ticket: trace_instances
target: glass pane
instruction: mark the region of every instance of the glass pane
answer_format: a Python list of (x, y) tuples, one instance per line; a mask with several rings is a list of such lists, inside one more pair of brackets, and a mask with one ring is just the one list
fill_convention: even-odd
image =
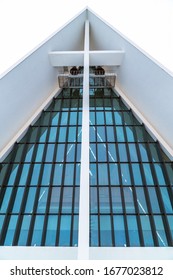
[(53, 187), (52, 190), (51, 194), (50, 205), (49, 212), (52, 213), (57, 213), (59, 212), (60, 202), (61, 188), (57, 187)]
[(122, 201), (120, 189), (119, 187), (112, 187), (111, 190), (112, 207), (113, 214), (114, 213), (123, 213), (122, 205)]
[(107, 164), (98, 164), (98, 181), (99, 185), (108, 185), (108, 175)]
[(163, 168), (162, 164), (154, 164), (155, 169), (157, 178), (159, 185), (165, 185), (166, 184), (165, 181), (163, 173)]
[(35, 162), (42, 162), (43, 153), (45, 145), (46, 144), (39, 144), (37, 147), (37, 151), (36, 155)]
[(146, 183), (148, 185), (154, 185), (154, 183), (151, 171), (150, 166), (149, 164), (143, 164), (144, 171)]
[(125, 142), (124, 133), (123, 127), (116, 127), (117, 141), (120, 142)]
[(114, 129), (114, 127), (112, 126), (108, 126), (106, 127), (107, 137), (107, 142), (115, 142)]
[(93, 187), (91, 187), (90, 190), (90, 212), (93, 213), (98, 213), (98, 201), (97, 196), (98, 198), (97, 193), (97, 188)]
[(165, 247), (168, 246), (167, 240), (164, 227), (162, 217), (160, 216), (154, 216), (154, 218), (156, 229), (156, 233), (158, 238), (159, 244), (159, 246)]
[(72, 213), (72, 208), (73, 192), (73, 188), (71, 187), (67, 187), (63, 189), (62, 207), (62, 213)]
[(108, 187), (100, 187), (99, 190), (99, 201), (100, 213), (110, 213), (110, 206), (109, 191)]
[(64, 181), (64, 185), (73, 185), (74, 175), (74, 164), (66, 164), (65, 171)]
[(15, 181), (17, 173), (19, 166), (20, 165), (13, 164), (9, 178), (8, 183), (8, 185), (13, 185)]
[(68, 144), (67, 147), (66, 158), (66, 162), (74, 162), (75, 160), (75, 148), (76, 148), (75, 144)]
[(139, 147), (142, 161), (144, 162), (148, 162), (149, 161), (147, 151), (146, 146), (143, 142), (143, 144), (139, 144)]
[(116, 164), (109, 164), (110, 182), (111, 185), (119, 185), (119, 180), (118, 165)]
[(104, 144), (97, 144), (97, 147), (98, 161), (104, 162), (107, 161), (106, 145)]
[[(0, 208), (0, 213), (5, 213), (7, 210), (8, 205), (11, 197), (11, 195), (13, 188), (11, 187), (7, 187), (3, 189), (1, 189), (1, 191), (4, 190), (5, 193), (3, 198), (2, 201)], [(2, 193), (1, 194), (2, 196)]]
[(18, 215), (12, 215), (10, 218), (9, 224), (8, 226), (6, 235), (4, 243), (5, 246), (9, 246), (9, 245), (11, 246), (13, 242), (14, 234), (15, 234), (16, 226), (18, 218)]
[(78, 244), (78, 216), (74, 216), (73, 219), (73, 246), (77, 246)]
[(99, 235), (98, 226), (98, 216), (96, 215), (91, 215), (90, 222), (90, 240), (91, 246), (96, 246), (100, 245), (98, 243), (98, 233)]
[(143, 185), (141, 174), (140, 165), (138, 164), (132, 164), (133, 177), (135, 185), (140, 185), (138, 186)]
[(66, 142), (66, 134), (67, 128), (65, 127), (60, 127), (59, 130), (59, 135), (58, 142)]
[(121, 170), (121, 176), (122, 184), (125, 185), (131, 185), (131, 182), (129, 170), (129, 165), (127, 164), (120, 164)]
[[(161, 189), (160, 187), (162, 198), (162, 199), (166, 213), (173, 214), (173, 209), (172, 205), (173, 201), (172, 196), (170, 191), (169, 194), (167, 188), (162, 187)], [(170, 199), (171, 197), (171, 201)], [(172, 200), (172, 204), (171, 202)]]
[(113, 123), (112, 112), (105, 112), (106, 124), (109, 125), (113, 125)]
[(137, 223), (136, 218), (136, 216), (128, 215), (130, 216), (127, 216), (128, 231), (129, 235), (130, 246), (140, 246), (139, 236)]
[(118, 144), (119, 158), (120, 162), (127, 162), (128, 161), (127, 157), (126, 146), (125, 144)]
[(76, 140), (76, 127), (69, 127), (68, 136), (68, 142), (75, 142)]
[(115, 144), (108, 144), (108, 158), (110, 162), (116, 162), (117, 160), (116, 148)]
[(124, 189), (123, 187), (124, 195), (125, 204), (126, 212), (129, 213), (135, 213), (135, 210), (133, 196), (133, 191), (131, 187), (125, 187)]
[(100, 142), (105, 142), (105, 127), (103, 126), (98, 126), (97, 129), (97, 141)]
[(122, 125), (123, 123), (122, 116), (122, 112), (114, 112), (115, 124), (118, 125)]
[(96, 164), (90, 164), (90, 173), (89, 171), (90, 175), (90, 185), (97, 185), (97, 173)]
[(112, 232), (110, 216), (108, 215), (101, 215), (100, 218), (100, 234), (101, 242), (101, 246), (112, 246)]
[(49, 137), (49, 142), (56, 142), (56, 141), (57, 127), (52, 127), (50, 128)]
[(23, 197), (24, 192), (24, 188), (22, 188), (18, 187), (14, 203), (12, 211), (12, 213), (18, 213), (20, 209)]
[(43, 172), (42, 176), (42, 180), (41, 184), (44, 185), (49, 185), (50, 183), (50, 178), (52, 166), (52, 164), (44, 164)]
[(28, 235), (31, 219), (31, 215), (27, 215), (23, 216), (23, 219), (21, 227), (20, 232), (18, 243), (18, 246), (26, 246), (27, 242)]
[(152, 237), (151, 227), (150, 223), (149, 216), (145, 215), (141, 215), (140, 217), (141, 221), (142, 230), (144, 241), (144, 243), (146, 247), (149, 246), (154, 246), (153, 235)]
[(37, 208), (37, 212), (40, 213), (45, 213), (47, 204), (48, 190), (48, 188), (46, 187), (41, 187), (40, 190), (38, 201)]
[(49, 215), (48, 218), (48, 222), (47, 226), (46, 235), (45, 245), (48, 246), (55, 246), (56, 238), (57, 230), (58, 216), (53, 215)]
[(114, 226), (115, 242), (116, 246), (121, 247), (126, 247), (126, 240), (124, 224), (124, 217), (121, 215), (115, 215), (113, 216)]
[(138, 162), (138, 158), (136, 149), (136, 145), (134, 144), (129, 144), (128, 143), (129, 147), (130, 158), (132, 162)]
[(59, 162), (63, 162), (64, 160), (64, 156), (65, 144), (58, 144), (57, 149), (56, 161)]
[(70, 241), (71, 225), (71, 216), (67, 215), (62, 215), (64, 216), (61, 216), (60, 228), (59, 245), (60, 246), (70, 246)]
[(30, 165), (31, 164), (24, 164), (22, 170), (20, 177), (19, 185), (23, 186), (24, 185), (27, 183), (27, 179), (29, 171)]
[(29, 188), (27, 199), (25, 209), (25, 213), (31, 213), (33, 212), (33, 208), (35, 199), (36, 189), (35, 187), (30, 187), (32, 188)]
[(34, 164), (34, 166), (32, 172), (31, 182), (30, 185), (37, 185), (38, 183), (40, 172), (41, 165), (39, 164)]
[(31, 162), (32, 158), (32, 156), (35, 145), (31, 144), (30, 146), (29, 144), (25, 146), (26, 148), (25, 162)]
[(158, 200), (157, 195), (155, 189), (155, 188), (148, 187), (148, 191), (149, 193), (150, 199), (152, 210), (154, 213), (160, 213), (160, 209)]
[(147, 207), (145, 195), (144, 190), (142, 187), (140, 187), (136, 188), (136, 190), (137, 200), (139, 212), (144, 214), (148, 213), (148, 209)]
[(31, 245), (34, 246), (40, 246), (41, 244), (43, 230), (44, 220), (45, 217), (40, 215), (38, 215), (37, 217), (36, 215), (35, 221), (33, 233)]

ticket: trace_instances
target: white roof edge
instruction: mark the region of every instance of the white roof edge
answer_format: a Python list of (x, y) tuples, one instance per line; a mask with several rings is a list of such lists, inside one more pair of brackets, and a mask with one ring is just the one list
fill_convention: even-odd
[(1, 79), (16, 67), (31, 55), (36, 51), (43, 45), (53, 37), (64, 28), (79, 16), (83, 13), (87, 11), (87, 7), (86, 7), (83, 9), (69, 20), (60, 27), (50, 35), (47, 37), (32, 49), (22, 57), (18, 60), (11, 66), (5, 70), (5, 71), (0, 74), (0, 79)]
[(89, 8), (87, 8), (89, 12), (90, 12), (97, 17), (112, 29), (116, 32), (123, 38), (126, 40), (141, 52), (147, 57), (160, 67), (160, 68), (166, 72), (171, 76), (173, 77), (173, 72), (161, 63), (156, 59), (153, 57), (143, 49), (130, 39), (125, 35), (118, 30), (116, 28), (103, 18), (92, 10), (92, 9), (88, 7)]

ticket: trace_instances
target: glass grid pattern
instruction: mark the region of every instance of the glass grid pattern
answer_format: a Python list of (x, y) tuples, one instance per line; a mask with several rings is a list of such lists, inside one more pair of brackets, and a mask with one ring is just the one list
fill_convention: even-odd
[(0, 245), (29, 246), (77, 246), (78, 240), (79, 191), (81, 151), (82, 111), (82, 90), (66, 89), (61, 92), (53, 101), (49, 107), (44, 111), (34, 125), (30, 127), (27, 133), (19, 143), (16, 143), (12, 151), (1, 165), (0, 182)]
[(90, 89), (90, 246), (125, 246), (173, 246), (173, 164), (162, 151), (158, 142), (155, 142), (147, 132), (143, 124), (140, 124), (129, 109), (125, 106), (121, 99), (114, 91), (107, 89)]

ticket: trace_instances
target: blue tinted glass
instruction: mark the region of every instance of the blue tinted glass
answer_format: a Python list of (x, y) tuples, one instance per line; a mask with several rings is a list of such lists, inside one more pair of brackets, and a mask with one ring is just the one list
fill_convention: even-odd
[(18, 242), (18, 246), (26, 246), (27, 242), (28, 235), (31, 219), (31, 215), (27, 215), (23, 216), (22, 224), (21, 226), (19, 238)]
[(118, 165), (116, 164), (109, 164), (109, 168), (110, 180), (110, 184), (113, 185), (119, 185), (119, 178), (118, 169)]
[(74, 173), (74, 164), (66, 164), (65, 172), (64, 185), (73, 185)]
[(69, 124), (72, 125), (76, 125), (77, 123), (77, 112), (70, 112), (70, 119)]
[(37, 207), (37, 212), (40, 213), (45, 213), (47, 204), (48, 190), (48, 188), (46, 187), (42, 187), (41, 186), (38, 200)]
[(101, 215), (100, 218), (100, 232), (101, 246), (112, 246), (112, 240), (111, 223), (110, 216), (108, 215)]
[(66, 142), (66, 134), (67, 128), (65, 127), (60, 127), (59, 130), (59, 136), (58, 141), (61, 142)]
[(150, 166), (149, 164), (143, 164), (144, 171), (146, 183), (148, 185), (154, 185), (154, 183), (151, 171)]
[(91, 187), (90, 190), (90, 212), (93, 213), (98, 213), (98, 202), (97, 193), (97, 189), (95, 187)]
[(22, 200), (23, 199), (24, 189), (25, 188), (22, 188), (18, 187), (14, 203), (12, 211), (12, 213), (18, 213), (20, 209)]
[(55, 142), (56, 140), (57, 128), (55, 127), (51, 127), (49, 135), (49, 142)]
[(166, 213), (168, 213), (172, 214), (173, 212), (172, 203), (171, 205), (170, 196), (170, 192), (169, 194), (167, 188), (161, 187), (163, 188), (160, 188), (161, 193), (163, 202), (165, 209)]
[(18, 215), (12, 215), (10, 218), (10, 219), (8, 227), (7, 232), (4, 243), (5, 246), (9, 246), (9, 245), (11, 246), (13, 242), (14, 234), (15, 234), (16, 226), (18, 218)]
[(163, 166), (160, 164), (154, 164), (155, 169), (157, 177), (157, 178), (159, 185), (165, 185), (166, 184), (165, 181), (163, 173)]
[(143, 142), (143, 144), (139, 144), (139, 147), (142, 161), (144, 162), (148, 162), (149, 161), (147, 151), (146, 146)]
[(62, 112), (61, 114), (61, 118), (60, 125), (67, 125), (68, 119), (68, 112)]
[(95, 112), (90, 112), (90, 125), (96, 124), (95, 123)]
[(2, 185), (5, 177), (8, 166), (6, 163), (4, 166), (2, 164), (0, 171), (0, 187)]
[(107, 137), (107, 142), (115, 142), (114, 130), (113, 126), (108, 126), (106, 127)]
[(79, 213), (79, 187), (76, 187), (75, 189), (75, 193), (74, 208), (74, 213)]
[(56, 161), (59, 162), (63, 162), (64, 160), (64, 154), (65, 144), (58, 144), (57, 148)]
[(122, 184), (125, 185), (131, 185), (131, 182), (129, 170), (129, 165), (127, 164), (120, 164), (121, 170), (121, 176)]
[(114, 213), (121, 213), (123, 212), (122, 205), (122, 201), (121, 197), (120, 188), (118, 187), (112, 187), (111, 190), (112, 207), (113, 214)]
[(39, 178), (40, 170), (41, 165), (39, 164), (34, 164), (34, 167), (32, 171), (31, 183), (29, 184), (33, 185), (37, 185), (38, 183)]
[(173, 240), (173, 216), (171, 215), (172, 216), (167, 216), (168, 221), (171, 233), (172, 237)]
[(57, 126), (58, 125), (59, 117), (59, 112), (56, 112), (52, 114), (52, 118), (51, 125), (56, 125)]
[(98, 181), (99, 185), (108, 185), (108, 175), (107, 164), (98, 164)]
[(154, 216), (154, 219), (156, 228), (156, 232), (159, 244), (159, 246), (164, 247), (168, 246), (167, 241), (167, 240), (164, 227), (162, 217), (160, 216)]
[(120, 162), (127, 162), (127, 156), (126, 145), (124, 144), (118, 144), (119, 158)]
[(122, 117), (122, 113), (120, 112), (114, 112), (115, 124), (118, 125), (122, 125), (123, 124)]
[(90, 185), (97, 185), (97, 173), (96, 164), (90, 164), (90, 173), (89, 171), (90, 175)]
[(152, 160), (155, 162), (160, 161), (158, 152), (157, 145), (152, 143), (150, 143), (149, 146), (151, 154)]
[(4, 221), (5, 215), (0, 215), (0, 235), (2, 230), (2, 229)]
[(8, 188), (5, 188), (5, 192), (2, 202), (0, 206), (0, 213), (5, 213), (7, 210), (7, 206), (8, 208), (9, 201), (11, 197), (12, 189), (14, 188), (10, 187), (6, 187)]
[(69, 127), (68, 136), (68, 142), (75, 142), (76, 140), (76, 127)]
[(133, 196), (133, 191), (131, 187), (125, 187), (127, 188), (123, 188), (124, 193), (124, 197), (125, 203), (126, 213), (135, 213), (134, 201)]
[(126, 133), (127, 134), (127, 138), (128, 142), (135, 142), (134, 132), (134, 128), (129, 126), (127, 127), (125, 127)]
[(112, 112), (105, 112), (106, 122), (107, 125), (113, 125), (113, 121)]
[(97, 129), (97, 133), (96, 131), (97, 135), (96, 133), (97, 137), (97, 141), (100, 142), (105, 142), (105, 127), (103, 126), (98, 126)]
[(62, 215), (61, 217), (60, 228), (59, 245), (60, 246), (69, 246), (70, 244), (70, 240), (71, 224), (71, 216), (67, 215)]
[(34, 146), (32, 143), (31, 145), (27, 145), (27, 148), (25, 158), (25, 162), (31, 162), (32, 158), (33, 150), (34, 150)]
[(41, 245), (42, 235), (44, 222), (44, 218), (45, 218), (43, 214), (43, 216), (39, 215), (37, 217), (36, 215), (35, 221), (33, 233), (31, 245), (34, 246), (39, 246)]
[(24, 164), (23, 167), (20, 177), (19, 185), (25, 185), (27, 183), (27, 179), (30, 166), (30, 164)]
[(30, 189), (29, 187), (29, 190), (26, 203), (25, 209), (25, 213), (31, 213), (33, 212), (33, 208), (35, 199), (36, 189), (35, 187), (31, 187)]
[(155, 189), (156, 188), (148, 187), (148, 191), (149, 193), (150, 199), (152, 210), (154, 213), (160, 213), (160, 209), (157, 196)]
[(9, 177), (8, 184), (9, 185), (13, 185), (15, 181), (17, 172), (19, 167), (19, 165), (15, 164), (13, 164), (11, 172)]
[(169, 178), (170, 184), (173, 184), (173, 168), (172, 164), (165, 164), (167, 172)]
[(130, 158), (132, 162), (138, 162), (138, 158), (136, 149), (136, 145), (134, 144), (129, 144), (128, 143), (129, 147)]
[(63, 191), (62, 206), (62, 213), (72, 213), (72, 206), (73, 192), (73, 188), (71, 187), (66, 187), (66, 189), (65, 187)]
[(147, 213), (148, 213), (148, 211), (146, 201), (144, 190), (142, 187), (137, 187), (139, 188), (136, 188), (137, 201), (139, 212), (144, 214)]
[(90, 144), (90, 148), (89, 146), (90, 152), (90, 162), (95, 162), (96, 160), (96, 145), (94, 144)]
[(109, 195), (109, 191), (108, 187), (100, 187), (99, 190), (99, 199), (100, 213), (110, 213), (110, 204)]
[(73, 221), (73, 246), (77, 246), (78, 244), (78, 216), (74, 216)]
[(104, 113), (102, 112), (96, 112), (96, 118), (97, 124), (103, 124), (101, 125), (105, 124), (104, 115)]
[(102, 144), (97, 144), (97, 149), (98, 161), (103, 161), (103, 162), (107, 161), (107, 159), (106, 146), (103, 142)]
[(90, 126), (90, 142), (95, 142), (96, 140), (96, 127), (94, 126)]
[(141, 221), (142, 230), (144, 241), (145, 246), (154, 246), (153, 235), (152, 237), (151, 227), (150, 223), (149, 216), (145, 215), (141, 215), (140, 217)]
[(74, 162), (75, 160), (75, 148), (76, 148), (75, 144), (68, 144), (67, 147), (66, 158), (66, 162)]
[(46, 140), (47, 133), (48, 129), (47, 127), (43, 127), (42, 126), (41, 131), (39, 138), (39, 142), (43, 142), (43, 144)]
[(80, 164), (76, 164), (76, 179), (75, 177), (76, 181), (75, 179), (75, 185), (78, 185), (79, 187), (80, 183)]
[(37, 151), (36, 155), (35, 162), (42, 162), (43, 153), (45, 145), (46, 144), (39, 144), (37, 147)]
[(121, 215), (115, 215), (113, 216), (114, 226), (115, 242), (116, 246), (124, 247), (125, 246), (126, 248), (126, 240), (124, 224), (124, 217)]
[(90, 230), (91, 230), (90, 234), (91, 246), (98, 246), (98, 216), (96, 215), (91, 215), (90, 222)]
[(130, 246), (140, 246), (139, 236), (137, 223), (136, 218), (136, 216), (128, 215), (127, 218), (128, 230), (129, 236)]
[(117, 160), (116, 148), (115, 144), (108, 144), (108, 158), (110, 162), (116, 162)]
[(132, 164), (132, 168), (134, 181), (135, 185), (140, 185), (138, 186), (143, 185), (141, 174), (140, 165), (138, 164)]
[(125, 142), (124, 133), (123, 127), (116, 127), (117, 141), (120, 142)]
[(50, 178), (52, 166), (52, 164), (44, 164), (43, 172), (41, 184), (44, 185), (49, 185), (50, 183)]
[(52, 213), (57, 213), (59, 212), (60, 202), (61, 188), (57, 187), (53, 187), (52, 190), (51, 194), (50, 205), (49, 212)]
[(47, 226), (46, 235), (45, 245), (48, 246), (55, 246), (56, 238), (57, 228), (58, 216), (56, 215), (49, 215), (48, 218), (48, 222)]

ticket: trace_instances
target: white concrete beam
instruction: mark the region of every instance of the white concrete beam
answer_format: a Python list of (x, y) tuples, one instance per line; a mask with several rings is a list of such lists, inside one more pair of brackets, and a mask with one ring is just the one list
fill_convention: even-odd
[(109, 66), (119, 66), (121, 65), (124, 54), (124, 51), (120, 50), (104, 50), (102, 51), (90, 51), (89, 55), (90, 59), (90, 66), (96, 66), (100, 65)]
[(53, 52), (49, 52), (49, 57), (51, 64), (53, 67), (68, 66), (83, 66), (84, 56), (84, 52), (82, 51), (51, 51)]
[(85, 44), (84, 51), (85, 49), (84, 58), (84, 68), (83, 91), (83, 102), (82, 125), (82, 136), (81, 157), (81, 161), (80, 184), (80, 188), (79, 211), (79, 219), (78, 242), (78, 259), (89, 259), (89, 22), (90, 21), (86, 20), (85, 25)]

